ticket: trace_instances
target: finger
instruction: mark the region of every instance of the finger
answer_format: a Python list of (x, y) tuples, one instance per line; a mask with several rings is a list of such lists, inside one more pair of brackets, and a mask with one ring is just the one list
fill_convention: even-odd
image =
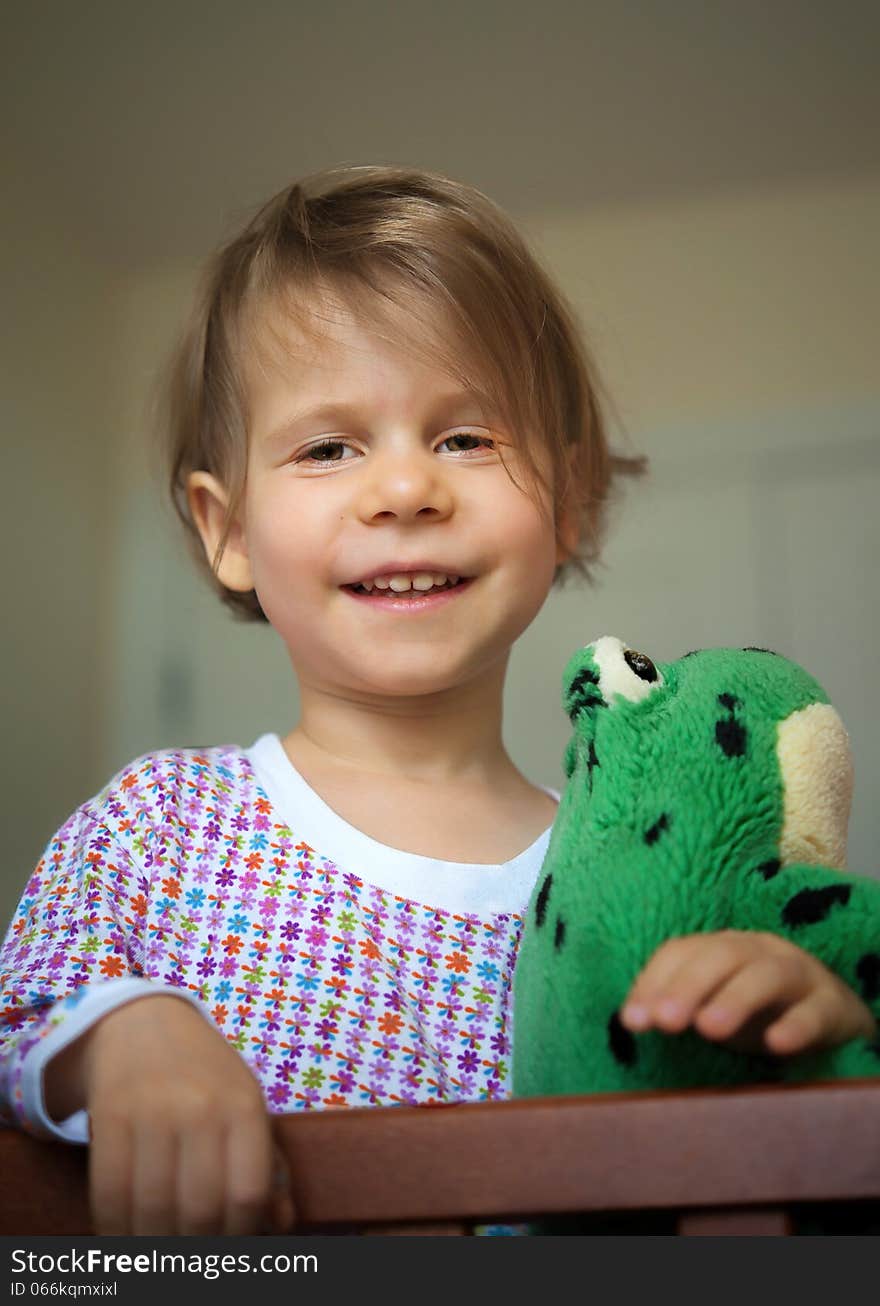
[(747, 1022), (766, 1014), (768, 1025), (784, 1010), (801, 1001), (809, 991), (808, 975), (803, 967), (783, 956), (763, 956), (754, 958), (740, 968), (728, 981), (713, 992), (707, 1004), (700, 1009), (695, 1018), (695, 1026), (707, 1038), (726, 1038), (738, 1032)]
[(838, 1045), (860, 1036), (873, 1037), (875, 1026), (871, 1012), (842, 981), (832, 975), (831, 983), (815, 985), (800, 1001), (790, 1005), (765, 1031), (765, 1041), (768, 1048), (779, 1055), (786, 1055), (807, 1049), (818, 1050)]
[(123, 1235), (131, 1233), (131, 1193), (133, 1178), (133, 1145), (130, 1129), (127, 1121), (101, 1115), (97, 1124), (92, 1123), (92, 1134), (89, 1152), (89, 1183), (92, 1220), (95, 1232), (101, 1235)]
[(833, 1013), (825, 996), (820, 991), (814, 991), (805, 998), (791, 1006), (774, 1022), (764, 1030), (764, 1043), (768, 1050), (777, 1055), (792, 1055), (809, 1048), (818, 1049), (829, 1044), (829, 1027), (833, 1022)]
[[(817, 1049), (838, 1045), (860, 1036), (871, 1039), (876, 1037), (877, 1026), (871, 1011), (852, 988), (815, 958), (795, 949), (795, 960), (807, 974), (801, 999), (812, 998), (812, 1003), (802, 1009), (800, 1003), (790, 1004), (791, 1020), (775, 1022), (777, 1033), (774, 1037), (780, 1039), (780, 1052), (808, 1047)], [(771, 1025), (766, 1032), (770, 1034)]]
[(226, 1157), (224, 1141), (220, 1129), (194, 1128), (184, 1132), (179, 1149), (176, 1198), (178, 1232), (183, 1235), (203, 1236), (223, 1233), (225, 1208), (225, 1171)]
[(678, 948), (649, 974), (645, 971), (645, 980), (636, 994), (636, 1003), (645, 1009), (648, 1017), (638, 1028), (647, 1028), (654, 1025), (668, 1032), (680, 1032), (690, 1025), (700, 1008), (750, 960), (751, 945), (738, 934), (725, 932), (690, 937), (679, 942), (688, 946)]
[(670, 977), (679, 969), (687, 957), (693, 953), (696, 936), (686, 936), (668, 940), (655, 951), (634, 981), (620, 1013), (622, 1022), (631, 1029), (646, 1029), (652, 1024), (657, 1001)]
[(178, 1150), (177, 1137), (171, 1130), (160, 1125), (146, 1125), (134, 1134), (133, 1190), (132, 1195), (132, 1232), (136, 1235), (172, 1235), (176, 1233), (175, 1203)]
[(272, 1193), (273, 1173), (273, 1148), (268, 1116), (263, 1110), (250, 1118), (246, 1115), (234, 1122), (227, 1135), (226, 1148), (226, 1192), (224, 1222), (224, 1232), (228, 1235), (242, 1235), (263, 1232)]

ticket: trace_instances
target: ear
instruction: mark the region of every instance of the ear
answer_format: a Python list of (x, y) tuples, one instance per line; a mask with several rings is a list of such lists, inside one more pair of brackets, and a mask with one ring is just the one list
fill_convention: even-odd
[[(221, 483), (210, 473), (199, 471), (189, 474), (187, 481), (187, 498), (192, 516), (201, 538), (209, 564), (213, 564), (215, 553), (220, 541), (229, 497)], [(221, 583), (230, 590), (241, 592), (253, 590), (254, 586), (244, 529), (238, 517), (232, 524), (216, 574)]]

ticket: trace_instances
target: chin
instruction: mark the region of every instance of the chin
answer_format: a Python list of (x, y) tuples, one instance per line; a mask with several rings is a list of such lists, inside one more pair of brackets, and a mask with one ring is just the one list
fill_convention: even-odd
[(393, 661), (387, 660), (375, 668), (375, 674), (370, 674), (372, 668), (361, 664), (357, 670), (357, 681), (349, 681), (365, 692), (387, 698), (409, 699), (434, 696), (455, 690), (481, 676), (486, 677), (487, 668), (484, 661), (476, 668), (471, 660), (464, 664), (437, 666), (437, 656), (429, 653), (428, 665), (421, 659), (403, 657)]

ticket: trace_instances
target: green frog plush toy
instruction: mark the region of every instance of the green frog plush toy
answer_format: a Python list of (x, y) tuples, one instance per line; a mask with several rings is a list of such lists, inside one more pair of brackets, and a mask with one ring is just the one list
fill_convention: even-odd
[(782, 1058), (735, 1053), (690, 1031), (674, 1036), (655, 1029), (633, 1035), (617, 1016), (637, 975), (661, 943), (674, 936), (726, 929), (772, 931), (804, 947), (853, 988), (880, 1018), (880, 881), (844, 872), (852, 772), (847, 733), (819, 684), (793, 662), (764, 649), (716, 649), (693, 652), (669, 664), (658, 663), (607, 636), (575, 653), (564, 671), (564, 705), (574, 727), (564, 763), (568, 781), (527, 913), (514, 980), (513, 1094), (525, 1096), (745, 1084), (770, 1079), (796, 1081), (880, 1075), (880, 1043), (861, 1038), (825, 1052)]

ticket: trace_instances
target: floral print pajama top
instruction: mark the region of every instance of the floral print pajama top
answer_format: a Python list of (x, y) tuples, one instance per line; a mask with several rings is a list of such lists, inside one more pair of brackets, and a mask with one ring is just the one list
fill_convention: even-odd
[(45, 1136), (86, 1143), (89, 1129), (84, 1110), (59, 1123), (47, 1117), (42, 1090), (42, 1070), (50, 1058), (106, 1012), (145, 993), (173, 993), (194, 1004), (238, 1050), (258, 1079), (270, 1112), (502, 1099), (509, 1096), (512, 973), (526, 905), (549, 844), (550, 829), (504, 866), (448, 863), (380, 845), (335, 814), (293, 768), (276, 734), (265, 734), (249, 749), (232, 746), (162, 750), (142, 756), (120, 771), (100, 793), (77, 809), (47, 844), (9, 927), (1, 959), (0, 1120)]

